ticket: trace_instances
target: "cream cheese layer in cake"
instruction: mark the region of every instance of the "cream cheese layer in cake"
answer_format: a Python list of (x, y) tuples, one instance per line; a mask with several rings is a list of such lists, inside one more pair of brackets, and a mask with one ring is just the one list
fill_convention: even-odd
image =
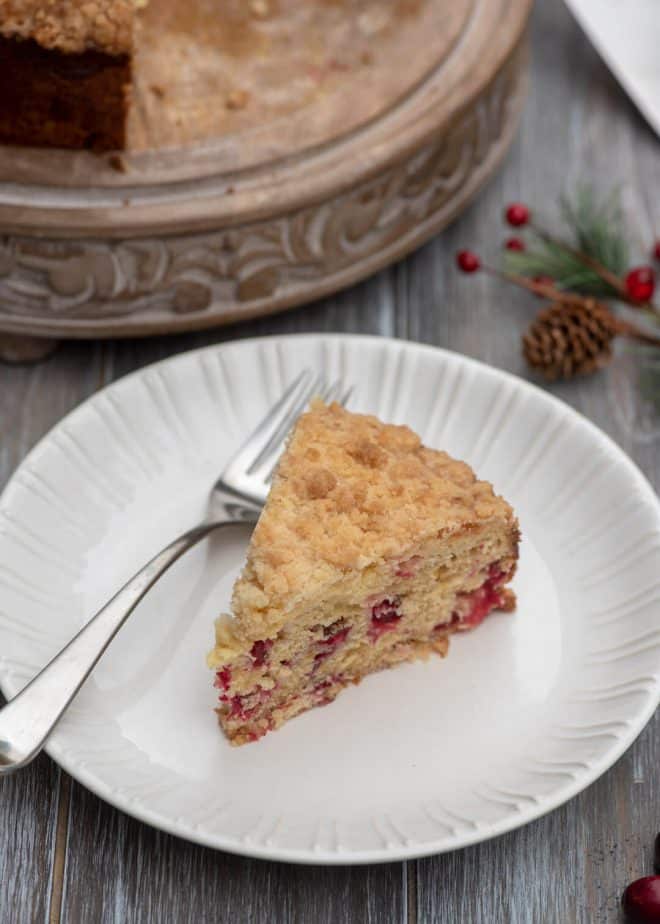
[(409, 428), (384, 424), (376, 419), (317, 402), (299, 421), (278, 468), (268, 501), (254, 532), (245, 567), (233, 590), (233, 617), (221, 616), (216, 625), (216, 645), (209, 657), (220, 693), (219, 720), (233, 744), (254, 740), (305, 709), (331, 701), (343, 687), (369, 673), (433, 652), (445, 655), (450, 632), (474, 628), (493, 609), (513, 609), (515, 597), (505, 586), (516, 569), (519, 535), (517, 521), (509, 505), (486, 482), (478, 481), (469, 466), (439, 451), (426, 448)]

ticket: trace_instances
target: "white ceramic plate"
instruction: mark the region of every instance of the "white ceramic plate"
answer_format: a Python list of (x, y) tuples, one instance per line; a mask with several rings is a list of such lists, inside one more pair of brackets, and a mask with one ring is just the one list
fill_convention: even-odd
[(658, 704), (660, 684), (660, 510), (655, 494), (634, 465), (606, 436), (563, 404), (518, 379), (446, 351), (378, 338), (314, 335), (237, 342), (182, 355), (132, 375), (97, 394), (57, 426), (25, 460), (0, 502), (0, 677), (5, 695), (12, 696), (144, 560), (202, 514), (208, 488), (232, 451), (301, 368), (308, 365), (356, 384), (353, 408), (414, 427), (426, 442), (467, 460), (515, 505), (524, 534), (515, 615), (494, 614), (478, 631), (453, 639), (449, 657), (388, 670), (343, 693), (332, 706), (310, 712), (255, 744), (232, 749), (215, 725), (213, 680), (204, 663), (215, 615), (227, 606), (232, 581), (242, 563), (247, 533), (210, 541), (181, 560), (143, 602), (112, 645), (49, 743), (48, 751), (67, 771), (105, 800), (153, 825), (210, 846), (266, 858), (331, 863), (388, 861), (449, 850), (510, 830), (563, 803), (601, 775), (634, 740)]

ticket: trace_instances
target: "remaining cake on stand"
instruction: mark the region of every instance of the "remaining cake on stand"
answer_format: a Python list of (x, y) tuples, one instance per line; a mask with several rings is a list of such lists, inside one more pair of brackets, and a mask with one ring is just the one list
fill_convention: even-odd
[(366, 674), (433, 653), (446, 655), (450, 633), (477, 627), (492, 609), (513, 610), (516, 598), (506, 586), (515, 572), (520, 531), (512, 509), (486, 482), (478, 481), (469, 467), (442, 452), (426, 448), (409, 428), (383, 424), (373, 417), (352, 414), (338, 406), (317, 402), (300, 419), (278, 468), (269, 498), (254, 532), (244, 570), (233, 589), (233, 618), (224, 615), (216, 622), (216, 644), (208, 659), (220, 691), (219, 721), (232, 744), (242, 744), (257, 739), (305, 710), (331, 702), (346, 684), (359, 682)]
[[(451, 48), (465, 26), (467, 8), (456, 8), (444, 0), (332, 0), (187, 0), (4, 0), (0, 0), (0, 143), (77, 149), (145, 151), (206, 142), (244, 135), (256, 161), (279, 155), (270, 126), (277, 122), (277, 135), (286, 150), (322, 143), (373, 118), (416, 86)], [(306, 110), (303, 125), (288, 125), (288, 117)], [(413, 62), (408, 47), (420, 46)]]
[(136, 5), (132, 0), (0, 0), (0, 143), (104, 150), (124, 147), (131, 76), (133, 21)]

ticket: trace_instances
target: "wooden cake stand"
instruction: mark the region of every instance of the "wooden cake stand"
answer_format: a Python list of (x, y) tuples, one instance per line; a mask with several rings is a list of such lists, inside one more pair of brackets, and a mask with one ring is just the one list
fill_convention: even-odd
[(114, 155), (0, 147), (0, 331), (5, 332), (5, 352), (19, 358), (48, 350), (48, 342), (33, 339), (136, 336), (201, 328), (264, 314), (309, 301), (353, 283), (410, 251), (446, 225), (466, 204), (499, 163), (512, 138), (523, 101), (526, 69), (525, 30), (532, 0), (268, 0), (251, 4), (235, 0), (218, 20), (214, 0), (161, 0), (148, 6), (139, 32), (128, 150)]

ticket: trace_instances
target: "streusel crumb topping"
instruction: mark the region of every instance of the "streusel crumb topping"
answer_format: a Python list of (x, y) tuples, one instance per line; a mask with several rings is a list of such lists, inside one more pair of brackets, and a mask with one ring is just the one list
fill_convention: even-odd
[(44, 0), (0, 0), (0, 34), (6, 37), (17, 37), (34, 40), (45, 48), (59, 50), (66, 53), (80, 53), (93, 48), (113, 56), (131, 52), (134, 11), (141, 4), (135, 0)]
[(286, 618), (282, 605), (298, 604), (335, 583), (349, 569), (364, 569), (376, 561), (403, 556), (414, 545), (441, 532), (446, 534), (497, 518), (514, 525), (516, 519), (509, 505), (494, 493), (490, 483), (477, 481), (470, 467), (441, 451), (427, 449), (408, 427), (383, 424), (374, 417), (349, 413), (337, 404), (327, 406), (317, 400), (299, 420), (277, 472), (267, 505), (253, 533), (247, 566), (234, 591), (233, 608), (240, 629), (250, 636), (257, 627), (276, 631)]

